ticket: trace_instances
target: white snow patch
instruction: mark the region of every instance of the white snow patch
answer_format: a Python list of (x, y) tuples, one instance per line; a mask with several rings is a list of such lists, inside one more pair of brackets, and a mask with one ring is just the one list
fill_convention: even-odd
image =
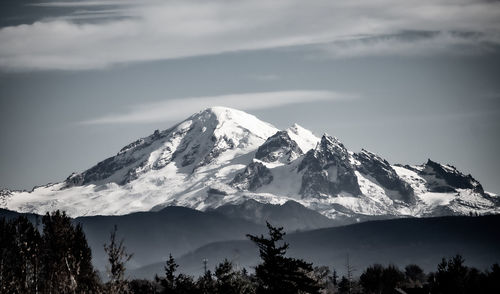
[(320, 142), (320, 138), (316, 136), (310, 131), (306, 129), (295, 123), (293, 126), (289, 127), (286, 131), (292, 140), (295, 141), (304, 154), (309, 150), (314, 149), (319, 142)]

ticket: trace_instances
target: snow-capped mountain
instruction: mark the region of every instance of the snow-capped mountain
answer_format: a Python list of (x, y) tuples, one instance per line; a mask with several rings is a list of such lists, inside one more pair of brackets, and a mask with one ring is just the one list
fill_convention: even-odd
[(365, 150), (355, 153), (348, 150), (338, 139), (325, 134), (320, 138), (296, 124), (285, 130), (280, 130), (244, 112), (224, 107), (213, 107), (197, 113), (169, 129), (155, 132), (126, 146), (114, 156), (104, 160), (86, 171), (72, 174), (63, 182), (34, 188), (31, 192), (2, 190), (0, 194), (0, 207), (23, 212), (43, 213), (57, 209), (64, 209), (70, 216), (124, 214), (138, 211), (157, 210), (170, 205), (184, 206), (201, 210), (211, 209), (230, 204), (239, 204), (251, 199), (262, 203), (281, 204), (293, 200), (330, 218), (337, 219), (362, 219), (367, 216), (427, 216), (478, 213), (500, 213), (500, 197), (484, 191), (479, 182), (471, 176), (460, 173), (455, 167), (431, 161), (419, 166), (392, 165), (380, 156)]

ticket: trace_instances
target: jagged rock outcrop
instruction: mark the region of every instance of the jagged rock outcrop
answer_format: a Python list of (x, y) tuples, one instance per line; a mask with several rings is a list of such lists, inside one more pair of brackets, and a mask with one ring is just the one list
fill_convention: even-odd
[(259, 162), (253, 162), (245, 168), (243, 172), (237, 174), (231, 183), (231, 185), (238, 189), (243, 190), (254, 191), (263, 186), (268, 184), (272, 182), (273, 177), (270, 171), (266, 166)]
[(355, 173), (355, 168), (351, 162), (351, 157), (349, 153), (342, 143), (335, 138), (325, 135), (324, 134), (315, 150), (310, 150), (305, 156), (299, 166), (298, 171), (303, 171), (302, 183), (300, 193), (304, 198), (311, 197), (323, 197), (327, 195), (335, 195), (341, 192), (346, 192), (355, 195), (361, 194)]
[(289, 134), (285, 131), (278, 131), (277, 133), (267, 139), (264, 144), (259, 147), (255, 155), (255, 158), (265, 162), (272, 162), (279, 161), (284, 163), (288, 163), (294, 160), (303, 154), (297, 143), (290, 138)]
[(400, 178), (396, 172), (386, 160), (375, 154), (364, 149), (362, 149), (360, 153), (355, 153), (354, 158), (360, 163), (356, 167), (357, 170), (367, 176), (376, 180), (383, 188), (397, 192), (398, 193), (386, 193), (391, 199), (403, 201), (410, 204), (415, 203), (416, 199), (415, 198), (414, 192), (410, 185)]
[(470, 189), (478, 193), (485, 194), (482, 185), (469, 174), (465, 175), (459, 171), (453, 166), (440, 164), (429, 159), (418, 171), (419, 175), (426, 179), (429, 190), (433, 192), (454, 192), (458, 189)]

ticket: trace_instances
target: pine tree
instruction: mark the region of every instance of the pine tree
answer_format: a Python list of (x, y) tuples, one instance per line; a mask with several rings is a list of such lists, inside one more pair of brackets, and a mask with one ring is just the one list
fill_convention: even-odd
[(466, 286), (467, 276), (469, 270), (464, 264), (464, 260), (461, 255), (457, 255), (447, 261), (444, 257), (438, 265), (438, 270), (435, 275), (431, 276), (431, 287), (435, 292), (444, 294), (449, 293), (457, 293), (455, 294), (465, 293)]
[(204, 274), (203, 276), (199, 277), (199, 278), (196, 284), (197, 290), (198, 288), (199, 293), (203, 294), (207, 294), (216, 293), (216, 288), (215, 281), (213, 278), (211, 270), (207, 270)]
[(164, 289), (163, 293), (170, 293), (174, 291), (175, 289), (175, 283), (176, 277), (175, 273), (178, 267), (172, 255), (170, 254), (168, 259), (164, 268), (165, 272), (165, 276), (164, 278), (160, 278), (156, 277), (156, 279), (161, 285)]
[(383, 287), (383, 279), (384, 267), (379, 264), (375, 264), (365, 269), (365, 271), (361, 274), (360, 279), (360, 283), (365, 291), (368, 293), (382, 293)]
[(16, 240), (18, 251), (18, 262), (20, 266), (21, 281), (19, 292), (27, 292), (36, 291), (39, 287), (38, 283), (39, 269), (39, 260), (41, 237), (39, 232), (27, 218), (22, 215), (13, 222), (16, 232)]
[(334, 286), (337, 286), (338, 282), (338, 275), (336, 270), (334, 268), (333, 273), (331, 279)]
[(40, 279), (44, 282), (40, 284), (42, 292), (55, 293), (97, 293), (99, 290), (99, 280), (91, 262), (91, 253), (82, 229), (80, 225), (73, 226), (71, 219), (63, 212), (57, 211), (51, 214), (47, 213), (42, 219), (43, 227), (43, 235), (41, 245), (41, 258)]
[(344, 276), (343, 275), (338, 284), (338, 290), (340, 294), (346, 294), (350, 293), (351, 289), (351, 283), (348, 278), (347, 278)]
[(310, 276), (313, 270), (312, 265), (300, 259), (285, 257), (286, 250), (290, 247), (286, 242), (279, 246), (277, 242), (282, 242), (284, 234), (282, 227), (276, 228), (267, 223), (270, 237), (248, 235), (246, 236), (258, 246), (262, 263), (256, 267), (255, 274), (258, 281), (257, 293), (319, 293), (319, 287), (315, 281)]
[(75, 258), (71, 267), (75, 269), (78, 274), (75, 276), (77, 285), (76, 292), (79, 293), (98, 293), (100, 289), (100, 281), (97, 272), (93, 267), (92, 260), (92, 253), (90, 248), (88, 245), (86, 237), (80, 224), (79, 224), (74, 228), (73, 241), (71, 252)]
[(240, 272), (235, 270), (232, 262), (226, 259), (215, 268), (216, 285), (216, 293), (239, 294), (254, 293), (255, 289), (254, 289), (252, 284), (245, 272)]

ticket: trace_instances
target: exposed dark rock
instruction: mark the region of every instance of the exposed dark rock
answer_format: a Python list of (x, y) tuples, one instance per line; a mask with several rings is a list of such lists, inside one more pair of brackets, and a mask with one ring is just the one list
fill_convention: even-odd
[(191, 148), (189, 152), (183, 156), (182, 166), (184, 167), (193, 164), (197, 157), (200, 147), (200, 145), (196, 145), (192, 147)]
[(120, 150), (118, 154), (123, 153), (129, 150), (137, 147), (141, 145), (145, 142), (144, 139), (141, 138), (127, 145)]
[(354, 156), (360, 163), (360, 165), (356, 167), (358, 171), (373, 178), (386, 189), (387, 189), (399, 192), (399, 196), (390, 193), (387, 195), (395, 200), (401, 200), (407, 203), (415, 203), (415, 197), (414, 192), (409, 184), (402, 180), (391, 166), (386, 160), (375, 154), (363, 149), (361, 152), (354, 154)]
[(254, 191), (259, 188), (272, 182), (273, 178), (271, 171), (265, 166), (259, 162), (253, 162), (247, 166), (244, 171), (236, 175), (231, 184), (235, 187), (241, 190), (245, 190)]
[(344, 145), (335, 138), (324, 135), (321, 140), (316, 149), (308, 151), (299, 166), (298, 172), (304, 170), (300, 192), (304, 198), (311, 197), (320, 197), (323, 195), (335, 195), (343, 191), (347, 192), (353, 195), (360, 195), (361, 193), (355, 173), (355, 169), (350, 161), (350, 156)]
[(224, 196), (229, 194), (226, 191), (212, 187), (207, 190), (208, 195), (209, 194), (222, 195)]
[(83, 184), (84, 178), (82, 174), (76, 173), (75, 172), (66, 178), (65, 182), (67, 186), (77, 186)]
[(8, 196), (12, 195), (12, 192), (10, 190), (6, 189), (0, 189), (0, 197), (3, 196)]
[(274, 162), (278, 160), (282, 160), (285, 162), (290, 162), (298, 157), (303, 154), (302, 150), (299, 147), (296, 142), (291, 139), (286, 131), (278, 131), (276, 134), (268, 138), (264, 144), (259, 147), (255, 155), (255, 158), (266, 162)]
[(233, 140), (225, 135), (218, 139), (217, 137), (213, 136), (212, 135), (211, 140), (214, 144), (210, 149), (210, 151), (200, 162), (197, 166), (198, 167), (206, 165), (213, 161), (216, 158), (225, 151), (230, 149), (234, 149), (235, 148), (235, 144)]
[(454, 189), (471, 189), (478, 193), (485, 194), (482, 185), (470, 175), (465, 175), (457, 170), (454, 166), (440, 164), (429, 159), (423, 167), (423, 169), (419, 171), (419, 175), (426, 179), (428, 188), (434, 192), (452, 192), (457, 191)]

